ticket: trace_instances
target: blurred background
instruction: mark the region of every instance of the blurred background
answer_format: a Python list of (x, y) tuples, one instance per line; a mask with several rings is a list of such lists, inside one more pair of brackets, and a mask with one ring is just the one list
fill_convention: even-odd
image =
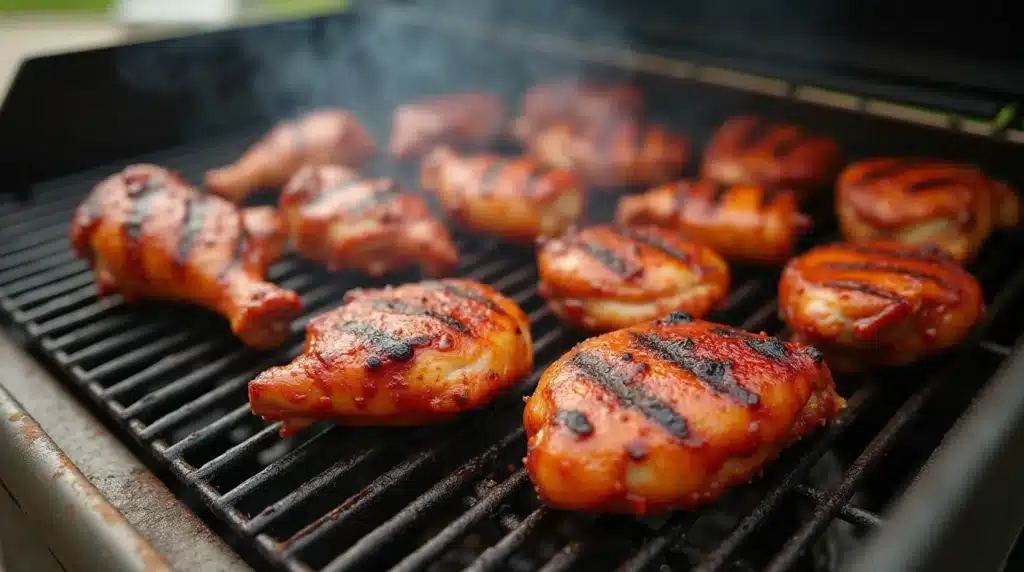
[(344, 9), (345, 0), (0, 0), (0, 101), (20, 61), (27, 56), (88, 48), (184, 33), (190, 31)]

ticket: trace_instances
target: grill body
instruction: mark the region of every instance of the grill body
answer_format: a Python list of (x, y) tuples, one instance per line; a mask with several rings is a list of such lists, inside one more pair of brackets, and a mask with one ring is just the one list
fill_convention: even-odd
[[(538, 371), (498, 403), (445, 425), (402, 430), (317, 426), (287, 440), (248, 411), (245, 384), (264, 368), (287, 361), (301, 350), (302, 326), (313, 314), (336, 306), (347, 289), (416, 280), (414, 272), (373, 280), (354, 273), (329, 273), (291, 253), (271, 268), (270, 279), (301, 294), (307, 307), (290, 340), (276, 352), (244, 349), (214, 315), (172, 304), (97, 299), (90, 271), (69, 252), (66, 229), (72, 211), (96, 181), (131, 162), (150, 161), (178, 170), (196, 184), (206, 169), (231, 161), (272, 122), (307, 107), (335, 104), (350, 108), (385, 141), (391, 109), (415, 96), (461, 89), (490, 89), (512, 101), (530, 84), (568, 74), (625, 78), (643, 87), (652, 100), (653, 118), (690, 135), (698, 147), (725, 118), (741, 112), (794, 121), (837, 137), (849, 159), (886, 154), (927, 154), (977, 163), (1021, 188), (1013, 178), (1017, 148), (993, 138), (983, 138), (686, 79), (606, 58), (588, 62), (532, 42), (489, 43), (478, 33), (458, 34), (383, 10), (269, 27), (258, 36), (203, 35), (185, 44), (162, 43), (90, 54), (78, 60), (81, 81), (106, 77), (76, 105), (41, 78), (65, 62), (31, 61), (0, 115), (0, 137), (7, 143), (23, 138), (26, 158), (6, 172), (8, 186), (30, 199), (0, 202), (0, 306), (14, 331), (153, 465), (168, 470), (172, 484), (258, 569), (293, 570), (516, 570), (619, 569), (776, 570), (833, 570), (851, 562), (849, 549), (880, 526), (947, 433), (1014, 351), (1024, 299), (1019, 235), (994, 235), (972, 267), (985, 289), (989, 318), (964, 345), (947, 355), (916, 366), (838, 380), (849, 405), (837, 422), (788, 450), (756, 481), (702, 511), (642, 519), (563, 514), (537, 504), (519, 460), (524, 450), (520, 402), (545, 366), (583, 337), (559, 324), (538, 299), (533, 252), (481, 237), (456, 232), (463, 259), (457, 274), (490, 283), (520, 303), (531, 319)], [(778, 272), (737, 267), (729, 304), (711, 319), (757, 331), (779, 331), (774, 301)], [(827, 199), (811, 208), (818, 226), (802, 246), (837, 238)], [(368, 170), (415, 184), (414, 170), (379, 158)], [(588, 220), (609, 220), (617, 194), (594, 195)], [(40, 121), (34, 131), (21, 112), (31, 96)], [(1020, 517), (1010, 513), (997, 529), (1014, 536)], [(1010, 436), (1019, 420), (1004, 411), (1000, 431)], [(992, 388), (1002, 387), (1012, 372), (1003, 371)], [(159, 78), (179, 72), (182, 86)], [(198, 55), (218, 44), (212, 62)], [(957, 507), (968, 482), (947, 503)]]

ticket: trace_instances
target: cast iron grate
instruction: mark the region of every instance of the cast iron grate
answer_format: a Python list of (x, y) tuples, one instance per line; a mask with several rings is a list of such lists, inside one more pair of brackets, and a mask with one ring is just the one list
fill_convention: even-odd
[[(534, 385), (540, 370), (582, 337), (560, 325), (538, 299), (531, 251), (468, 236), (459, 238), (464, 257), (458, 274), (491, 283), (521, 304), (531, 320), (539, 369), (513, 393), (486, 409), (443, 426), (396, 430), (315, 426), (286, 441), (277, 437), (277, 423), (266, 424), (248, 413), (245, 384), (266, 366), (285, 362), (300, 351), (303, 325), (310, 316), (336, 305), (347, 288), (378, 283), (354, 274), (331, 275), (290, 253), (270, 270), (271, 279), (302, 294), (308, 310), (283, 349), (263, 353), (243, 348), (216, 317), (172, 304), (144, 303), (128, 308), (117, 296), (98, 301), (87, 265), (70, 255), (66, 230), (71, 211), (95, 181), (119, 168), (111, 166), (38, 187), (31, 203), (0, 202), (0, 301), (5, 315), (73, 385), (132, 440), (204, 502), (214, 520), (256, 568), (291, 570), (423, 569), (518, 570), (620, 569), (773, 570), (836, 568), (836, 543), (857, 539), (881, 523), (880, 512), (898, 496), (976, 392), (1010, 352), (1019, 330), (1007, 311), (1020, 305), (1024, 278), (1007, 237), (994, 237), (972, 268), (988, 293), (989, 319), (968, 344), (946, 357), (914, 367), (839, 381), (849, 405), (836, 423), (785, 452), (756, 482), (731, 492), (707, 510), (646, 519), (559, 513), (537, 504), (519, 460), (524, 450), (520, 397)], [(713, 318), (751, 330), (779, 331), (773, 299), (777, 274), (739, 268), (729, 304)], [(149, 157), (196, 180), (204, 169), (235, 157), (246, 140)], [(387, 277), (391, 283), (418, 279), (412, 274)], [(877, 465), (885, 454), (891, 458), (882, 470)]]

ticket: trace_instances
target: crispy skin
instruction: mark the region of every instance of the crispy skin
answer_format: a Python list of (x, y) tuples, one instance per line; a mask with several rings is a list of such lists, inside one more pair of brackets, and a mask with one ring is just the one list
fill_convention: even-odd
[(460, 93), (426, 98), (400, 107), (394, 112), (391, 138), (389, 147), (392, 154), (399, 159), (405, 159), (428, 152), (437, 146), (446, 145), (479, 149), (490, 143), (501, 133), (505, 119), (506, 111), (503, 103), (497, 95), (486, 93)]
[(795, 195), (790, 191), (751, 185), (726, 186), (707, 179), (666, 184), (639, 195), (623, 197), (617, 205), (616, 221), (624, 225), (652, 224), (680, 231), (703, 242), (730, 260), (768, 265), (779, 265), (789, 258), (798, 240), (811, 226), (811, 220), (800, 212)]
[(791, 261), (784, 270), (779, 287), (780, 316), (793, 333), (793, 339), (815, 344), (824, 351), (834, 371), (857, 371), (877, 365), (903, 365), (946, 349), (960, 342), (984, 313), (982, 291), (977, 281), (946, 254), (935, 247), (907, 245), (891, 242), (872, 242), (857, 245), (837, 244), (818, 247)]
[(530, 156), (549, 167), (569, 170), (577, 174), (588, 187), (606, 189), (627, 186), (648, 186), (667, 182), (681, 175), (690, 157), (691, 147), (688, 138), (670, 132), (662, 127), (643, 123), (633, 119), (606, 118), (604, 122), (579, 125), (566, 121), (556, 123), (539, 132), (527, 142)]
[(730, 276), (728, 267), (721, 257), (709, 248), (686, 238), (677, 232), (652, 226), (625, 228), (612, 225), (596, 225), (545, 242), (538, 252), (540, 281), (539, 291), (555, 314), (575, 326), (602, 332), (636, 325), (679, 310), (701, 318), (724, 301), (729, 290)]
[(373, 290), (354, 290), (345, 295), (345, 305), (310, 320), (304, 352), (290, 364), (266, 370), (248, 385), (252, 412), (266, 419), (284, 420), (283, 435), (316, 420), (327, 420), (349, 425), (415, 425), (447, 419), (463, 411), (485, 405), (532, 370), (532, 344), (527, 317), (515, 303), (484, 284), (467, 280), (448, 279)]
[(286, 186), (280, 197), (280, 209), (285, 219), (289, 235), (298, 251), (308, 258), (324, 263), (331, 269), (352, 268), (362, 269), (372, 276), (379, 276), (396, 269), (418, 263), (429, 275), (440, 276), (449, 272), (458, 264), (458, 254), (444, 225), (433, 217), (425, 200), (421, 196), (402, 190), (397, 182), (389, 178), (363, 179), (355, 172), (342, 166), (307, 166), (300, 170)]
[(584, 212), (585, 192), (575, 176), (568, 171), (543, 169), (534, 162), (520, 158), (505, 158), (492, 154), (461, 156), (448, 148), (438, 148), (424, 159), (421, 172), (421, 185), (427, 190), (436, 193), (449, 215), (476, 231), (495, 234), (514, 242), (529, 242), (541, 236), (556, 236), (578, 221)]
[(851, 242), (890, 240), (913, 244), (935, 244), (947, 251), (957, 260), (964, 261), (971, 259), (995, 227), (1012, 227), (1018, 223), (1020, 206), (1016, 194), (1005, 184), (991, 180), (973, 166), (923, 158), (876, 158), (853, 163), (842, 172), (837, 183), (836, 210), (840, 226), (846, 239)]
[(640, 117), (645, 107), (643, 95), (636, 88), (626, 85), (605, 85), (572, 81), (559, 81), (535, 85), (524, 94), (520, 117), (513, 122), (511, 130), (514, 137), (523, 141), (527, 141), (554, 123), (566, 121), (579, 125), (598, 124), (611, 118), (634, 119)]
[(770, 123), (752, 116), (734, 117), (724, 123), (712, 138), (705, 151), (700, 175), (727, 185), (748, 184), (775, 186), (794, 190), (802, 201), (812, 192), (829, 186), (841, 166), (842, 160), (839, 147), (833, 139), (809, 134), (797, 125)]
[(280, 219), (270, 207), (241, 210), (219, 197), (199, 193), (175, 174), (155, 165), (134, 165), (100, 182), (74, 214), (70, 229), (71, 243), (77, 254), (92, 265), (100, 295), (118, 292), (128, 302), (145, 297), (189, 302), (216, 311), (228, 319), (235, 334), (247, 344), (261, 349), (280, 345), (289, 334), (291, 322), (301, 311), (301, 300), (295, 292), (282, 289), (264, 280), (266, 269), (281, 253), (285, 240)]
[(279, 124), (246, 151), (235, 163), (207, 172), (205, 183), (210, 190), (234, 202), (242, 202), (250, 192), (260, 188), (282, 186), (304, 165), (336, 164), (359, 168), (371, 158), (375, 150), (375, 143), (369, 131), (349, 112), (339, 109), (326, 109), (313, 112), (298, 119)]
[(679, 312), (657, 322), (616, 331), (585, 340), (546, 370), (524, 410), (524, 425), (528, 439), (527, 468), (542, 501), (559, 509), (643, 514), (672, 509), (691, 509), (717, 499), (727, 488), (747, 481), (788, 445), (830, 420), (845, 404), (836, 393), (830, 372), (816, 349), (689, 318)]

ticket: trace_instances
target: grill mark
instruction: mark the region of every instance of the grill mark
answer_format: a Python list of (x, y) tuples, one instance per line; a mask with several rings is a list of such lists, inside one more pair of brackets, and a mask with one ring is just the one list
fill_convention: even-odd
[(959, 291), (959, 288), (936, 275), (906, 267), (885, 265), (881, 264), (859, 263), (828, 263), (820, 265), (822, 268), (836, 270), (867, 271), (874, 271), (897, 274), (903, 275), (924, 280), (931, 281), (943, 288), (952, 291)]
[(392, 180), (387, 187), (379, 191), (372, 189), (370, 195), (351, 207), (345, 212), (345, 216), (354, 218), (360, 216), (377, 207), (392, 201), (403, 193), (397, 181)]
[(631, 240), (645, 245), (655, 249), (676, 260), (685, 264), (689, 264), (691, 260), (689, 255), (675, 248), (652, 236), (643, 234), (626, 227), (619, 227), (615, 230), (622, 236)]
[(235, 241), (234, 248), (230, 257), (216, 277), (218, 281), (223, 279), (231, 272), (240, 266), (245, 254), (247, 248), (249, 236), (245, 226), (242, 211), (236, 210), (238, 230)]
[(774, 129), (775, 125), (758, 119), (754, 119), (754, 123), (744, 134), (737, 145), (737, 152), (740, 153), (750, 152), (754, 149), (768, 137)]
[(825, 286), (838, 289), (856, 291), (871, 295), (897, 303), (903, 304), (905, 301), (899, 294), (886, 290), (870, 286), (862, 283), (850, 281), (826, 281), (821, 284)]
[(610, 250), (591, 243), (584, 240), (577, 240), (575, 245), (615, 274), (621, 277), (626, 277), (634, 273), (635, 270), (630, 269), (625, 261)]
[(483, 172), (480, 179), (479, 192), (484, 195), (493, 193), (494, 189), (494, 185), (500, 174), (510, 162), (506, 159), (495, 159)]
[[(358, 338), (361, 343), (390, 361), (400, 362), (410, 360), (414, 354), (414, 349), (411, 344), (367, 323), (355, 321), (346, 321), (339, 324), (336, 329), (342, 332), (351, 334)], [(366, 364), (372, 367), (379, 367), (380, 364), (372, 365), (372, 360), (368, 359)]]
[(902, 259), (922, 261), (932, 261), (937, 258), (944, 260), (952, 260), (947, 253), (934, 245), (924, 245), (908, 251), (893, 251), (871, 247), (866, 245), (846, 244), (842, 248), (854, 252), (869, 255), (879, 255)]
[(790, 137), (776, 143), (772, 149), (771, 154), (773, 158), (779, 159), (783, 159), (795, 150), (806, 141), (811, 138), (801, 130), (798, 130)]
[(196, 196), (187, 198), (185, 205), (185, 212), (181, 225), (176, 256), (176, 262), (180, 265), (185, 264), (189, 257), (191, 251), (195, 245), (199, 234), (203, 228), (205, 220), (207, 202), (203, 196)]
[(165, 181), (161, 178), (155, 178), (149, 175), (142, 184), (137, 186), (128, 181), (127, 197), (130, 203), (129, 209), (123, 224), (123, 231), (127, 240), (125, 240), (125, 260), (129, 268), (134, 269), (143, 281), (146, 277), (145, 265), (142, 256), (142, 246), (141, 242), (143, 226), (156, 197), (164, 187)]
[(909, 193), (923, 192), (923, 191), (961, 183), (962, 181), (959, 177), (947, 175), (945, 176), (939, 176), (926, 179), (919, 181), (908, 186), (905, 190)]
[(579, 437), (585, 437), (590, 436), (593, 432), (593, 428), (586, 416), (581, 412), (573, 410), (562, 410), (557, 413), (555, 417), (555, 422), (565, 427), (575, 434)]
[(724, 200), (726, 195), (730, 188), (726, 185), (725, 185), (716, 181), (710, 183), (712, 187), (709, 193), (708, 201), (711, 208), (719, 208)]
[(436, 282), (424, 282), (423, 286), (432, 289), (438, 289), (451, 295), (460, 298), (468, 300), (484, 305), (490, 310), (503, 315), (508, 315), (506, 311), (500, 306), (488, 298), (475, 292), (457, 287), (453, 285), (434, 281)]
[(763, 338), (754, 336), (750, 336), (745, 341), (746, 345), (759, 354), (773, 361), (781, 361), (786, 358), (788, 354), (788, 350), (784, 344), (778, 339), (774, 337), (769, 337)]
[(744, 405), (756, 405), (759, 401), (758, 396), (738, 384), (731, 374), (731, 367), (728, 361), (697, 358), (689, 352), (696, 347), (692, 339), (667, 340), (652, 333), (641, 334), (634, 332), (629, 333), (641, 347), (667, 362), (689, 372), (706, 385), (716, 392), (727, 395), (734, 400)]
[(877, 167), (863, 174), (856, 182), (860, 184), (865, 184), (875, 182), (885, 178), (898, 175), (914, 167), (930, 163), (930, 161), (919, 159), (899, 159), (892, 162)]
[(395, 313), (414, 316), (423, 316), (444, 324), (457, 331), (466, 335), (470, 334), (469, 328), (457, 320), (452, 317), (429, 309), (424, 307), (393, 300), (375, 300), (372, 305), (378, 308), (382, 308)]
[(810, 357), (815, 363), (819, 364), (824, 361), (824, 353), (820, 350), (813, 346), (807, 346), (803, 348), (800, 352)]
[(569, 360), (572, 366), (588, 381), (602, 387), (614, 395), (620, 405), (636, 410), (646, 418), (658, 424), (674, 437), (684, 439), (689, 435), (687, 422), (673, 407), (635, 385), (625, 373), (611, 366), (596, 355), (588, 352), (579, 352)]
[(742, 339), (750, 336), (745, 332), (724, 328), (711, 329), (711, 333), (721, 337), (737, 339)]

